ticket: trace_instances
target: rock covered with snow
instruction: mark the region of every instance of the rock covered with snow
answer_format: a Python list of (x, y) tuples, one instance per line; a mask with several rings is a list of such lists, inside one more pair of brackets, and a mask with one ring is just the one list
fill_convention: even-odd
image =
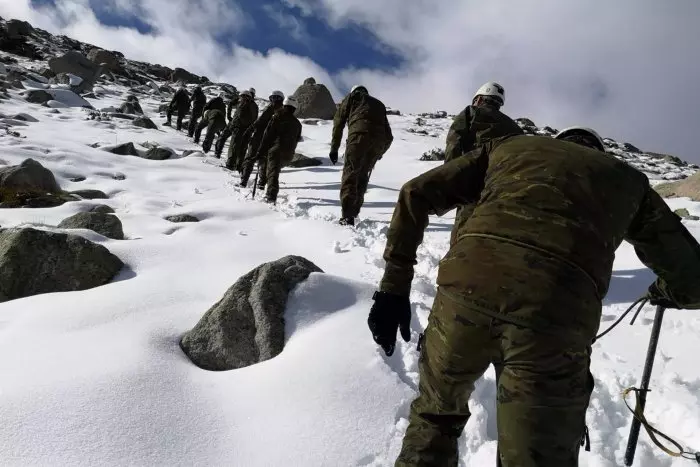
[(261, 265), (240, 278), (224, 295), (221, 300), (208, 310), (196, 326), (184, 335), (180, 343), (182, 349), (196, 366), (208, 370), (219, 371), (241, 368), (273, 358), (283, 351), (285, 339), (285, 323), (284, 314), (288, 296), (292, 289), (314, 272), (323, 272), (320, 268), (307, 259), (297, 256), (287, 256), (278, 260)]
[(75, 75), (83, 79), (82, 83), (84, 90), (91, 89), (103, 68), (99, 65), (92, 62), (82, 54), (76, 51), (69, 51), (61, 56), (49, 59), (48, 64), (49, 68), (57, 75), (64, 73)]
[(12, 166), (0, 168), (0, 190), (7, 192), (11, 191), (15, 192), (24, 191), (43, 194), (48, 193), (59, 193), (61, 190), (52, 172), (44, 167), (38, 162), (31, 158), (25, 160), (17, 166)]
[(198, 218), (192, 215), (188, 214), (178, 214), (176, 215), (170, 215), (165, 217), (165, 219), (171, 222), (176, 223), (194, 223), (199, 222)]
[(663, 183), (655, 186), (655, 188), (663, 197), (686, 197), (691, 199), (694, 201), (700, 201), (700, 172), (699, 172), (683, 180), (669, 183)]
[(112, 214), (93, 211), (91, 212), (85, 212), (77, 213), (65, 219), (59, 223), (58, 228), (63, 229), (88, 229), (100, 234), (108, 238), (119, 240), (123, 240), (124, 236), (122, 224), (118, 217)]
[(87, 58), (96, 65), (103, 65), (107, 70), (118, 72), (116, 71), (121, 71), (121, 65), (120, 60), (118, 56), (112, 52), (98, 48), (94, 48), (88, 53)]
[(103, 246), (91, 242), (78, 236), (26, 228), (0, 230), (0, 302), (45, 293), (85, 290), (106, 284), (124, 267), (122, 261)]

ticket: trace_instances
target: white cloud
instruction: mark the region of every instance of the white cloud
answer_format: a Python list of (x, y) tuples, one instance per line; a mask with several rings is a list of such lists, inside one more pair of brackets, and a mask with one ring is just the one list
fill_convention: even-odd
[(178, 66), (208, 77), (213, 81), (228, 82), (242, 88), (255, 87), (262, 96), (276, 89), (290, 94), (307, 78), (311, 76), (324, 83), (337, 95), (337, 91), (328, 73), (311, 59), (290, 54), (277, 48), (261, 53), (233, 44), (226, 48), (216, 41), (216, 37), (224, 33), (235, 34), (247, 27), (253, 27), (248, 16), (233, 2), (226, 0), (105, 0), (103, 6), (117, 12), (136, 16), (154, 29), (153, 33), (143, 34), (132, 28), (106, 26), (99, 22), (90, 8), (88, 0), (57, 0), (55, 8), (32, 9), (28, 0), (0, 1), (0, 15), (6, 18), (17, 18), (29, 21), (35, 26), (53, 33), (61, 34), (111, 50), (120, 50), (127, 58), (174, 67)]
[(671, 4), (649, 0), (634, 0), (569, 2), (558, 0), (507, 1), (425, 0), (284, 0), (287, 4), (297, 6), (308, 14), (315, 13), (333, 27), (340, 28), (352, 24), (362, 24), (406, 59), (404, 66), (391, 72), (349, 69), (340, 74), (340, 82), (347, 86), (362, 82), (388, 104), (406, 111), (423, 111), (434, 108), (456, 111), (468, 104), (479, 85), (488, 80), (500, 81), (506, 88), (508, 101), (504, 110), (513, 117), (530, 116), (537, 123), (561, 127), (582, 123), (598, 128), (602, 134), (631, 142), (645, 149), (671, 152), (700, 163), (694, 132), (700, 117), (700, 62), (698, 58), (700, 4), (695, 0), (679, 0)]
[(263, 5), (263, 9), (272, 20), (276, 22), (279, 27), (284, 30), (295, 40), (306, 45), (310, 45), (313, 41), (304, 24), (295, 16), (286, 12), (280, 7), (269, 4)]

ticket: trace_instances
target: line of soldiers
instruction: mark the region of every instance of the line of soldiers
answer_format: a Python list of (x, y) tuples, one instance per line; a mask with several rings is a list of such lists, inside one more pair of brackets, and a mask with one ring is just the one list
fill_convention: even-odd
[(411, 311), (410, 294), (416, 256), (431, 215), (440, 215), (458, 209), (448, 252), (440, 263), (437, 280), (438, 289), (424, 334), (419, 337), (419, 394), (410, 407), (409, 425), (395, 466), (458, 466), (458, 440), (470, 416), (468, 403), (476, 382), (492, 364), (496, 369), (498, 450), (496, 463), (502, 467), (577, 467), (580, 447), (589, 444), (585, 416), (595, 381), (590, 372), (591, 355), (612, 273), (615, 252), (623, 240), (633, 245), (640, 260), (659, 276), (645, 294), (650, 303), (668, 308), (700, 309), (700, 245), (656, 192), (644, 174), (606, 152), (604, 141), (592, 128), (569, 127), (554, 137), (526, 136), (516, 122), (500, 111), (506, 93), (499, 83), (488, 82), (477, 91), (472, 103), (455, 118), (447, 137), (445, 163), (409, 181), (401, 189), (387, 235), (385, 271), (367, 320), (374, 340), (388, 356), (394, 353), (397, 331), (406, 342), (410, 341)]

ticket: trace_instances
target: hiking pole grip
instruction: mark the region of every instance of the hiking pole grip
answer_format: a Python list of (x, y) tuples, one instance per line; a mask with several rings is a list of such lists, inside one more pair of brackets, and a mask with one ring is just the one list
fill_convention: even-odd
[[(642, 377), (641, 385), (639, 389), (635, 411), (639, 410), (639, 414), (643, 413), (646, 401), (646, 397), (649, 386), (656, 351), (659, 339), (665, 308), (661, 306), (657, 306), (644, 367)], [(632, 466), (634, 459), (636, 449), (641, 425), (641, 421), (636, 415), (632, 422), (630, 433), (624, 459), (625, 466)]]

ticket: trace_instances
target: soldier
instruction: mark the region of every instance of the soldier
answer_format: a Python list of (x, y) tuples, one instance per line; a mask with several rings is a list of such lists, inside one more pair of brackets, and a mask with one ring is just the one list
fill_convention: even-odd
[(279, 175), (284, 161), (291, 160), (295, 152), (302, 130), (302, 125), (294, 115), (297, 107), (297, 101), (292, 97), (287, 97), (283, 103), (283, 107), (274, 114), (264, 133), (260, 146), (258, 159), (262, 157), (267, 157), (267, 188), (265, 201), (272, 204), (276, 203), (279, 187)]
[(192, 97), (192, 107), (189, 125), (188, 130), (188, 136), (192, 138), (197, 127), (197, 123), (199, 119), (203, 114), (206, 103), (206, 97), (201, 87), (202, 86), (196, 86), (193, 92)]
[(177, 117), (176, 128), (178, 132), (182, 129), (182, 121), (189, 109), (190, 97), (183, 83), (175, 93), (168, 107), (166, 125), (171, 125), (172, 114), (177, 110)]
[[(229, 147), (226, 168), (240, 171), (249, 139), (249, 133), (246, 137), (246, 131), (257, 119), (259, 110), (257, 105), (254, 100), (250, 91), (242, 91), (240, 101), (232, 120), (229, 123), (232, 139)], [(218, 139), (217, 146), (217, 151), (221, 152), (223, 149), (222, 137)]]
[(334, 165), (338, 160), (338, 151), (346, 122), (348, 126), (348, 133), (340, 194), (342, 212), (340, 221), (340, 225), (353, 225), (363, 204), (371, 172), (377, 162), (389, 148), (393, 141), (393, 137), (386, 113), (386, 108), (382, 102), (370, 95), (364, 86), (355, 86), (342, 102), (335, 114), (331, 146), (329, 157)]
[(214, 140), (218, 133), (224, 129), (226, 125), (225, 112), (218, 108), (214, 108), (205, 111), (202, 120), (198, 125), (194, 135), (194, 142), (199, 143), (202, 130), (207, 126), (207, 132), (202, 147), (204, 154), (208, 153)]
[(233, 112), (237, 106), (239, 102), (240, 98), (240, 96), (236, 88), (234, 86), (233, 90), (236, 91), (231, 95), (231, 99), (229, 101), (227, 105), (227, 121), (230, 121), (232, 118)]
[[(501, 85), (495, 82), (487, 82), (478, 89), (473, 98), (472, 105), (468, 106), (456, 117), (449, 130), (446, 143), (445, 156), (445, 163), (474, 150), (489, 141), (502, 136), (512, 134), (525, 134), (518, 124), (499, 110), (505, 103), (505, 90)], [(455, 223), (452, 231), (451, 244), (456, 240), (456, 234), (464, 223), (468, 220), (474, 208), (473, 204), (458, 207), (455, 216)]]
[(422, 174), (402, 187), (387, 235), (385, 272), (367, 321), (375, 342), (389, 355), (394, 352), (397, 328), (405, 341), (410, 340), (411, 309), (409, 295), (416, 256), (430, 214), (442, 215), (456, 206), (478, 200), (476, 208), (439, 266), (437, 280), (438, 290), (421, 344), (419, 395), (411, 406), (410, 421), (396, 466), (458, 466), (457, 441), (469, 417), (468, 400), (477, 380), (492, 363), (496, 369), (497, 393), (498, 462), (503, 467), (575, 467), (585, 430), (585, 414), (594, 382), (589, 370), (591, 347), (601, 320), (602, 303), (611, 277), (615, 251), (624, 239), (633, 245), (640, 259), (659, 276), (647, 293), (651, 303), (674, 308), (700, 308), (700, 246), (652, 187), (644, 174), (605, 152), (602, 140), (593, 130), (578, 127), (566, 130), (555, 139), (541, 136), (507, 136), (486, 143), (481, 149)]
[(281, 91), (273, 91), (269, 98), (270, 103), (265, 109), (257, 120), (248, 130), (251, 134), (249, 148), (245, 157), (243, 164), (241, 179), (239, 186), (246, 187), (256, 161), (258, 164), (258, 188), (264, 188), (266, 184), (267, 157), (259, 157), (259, 148), (265, 131), (273, 115), (283, 107), (284, 95)]

